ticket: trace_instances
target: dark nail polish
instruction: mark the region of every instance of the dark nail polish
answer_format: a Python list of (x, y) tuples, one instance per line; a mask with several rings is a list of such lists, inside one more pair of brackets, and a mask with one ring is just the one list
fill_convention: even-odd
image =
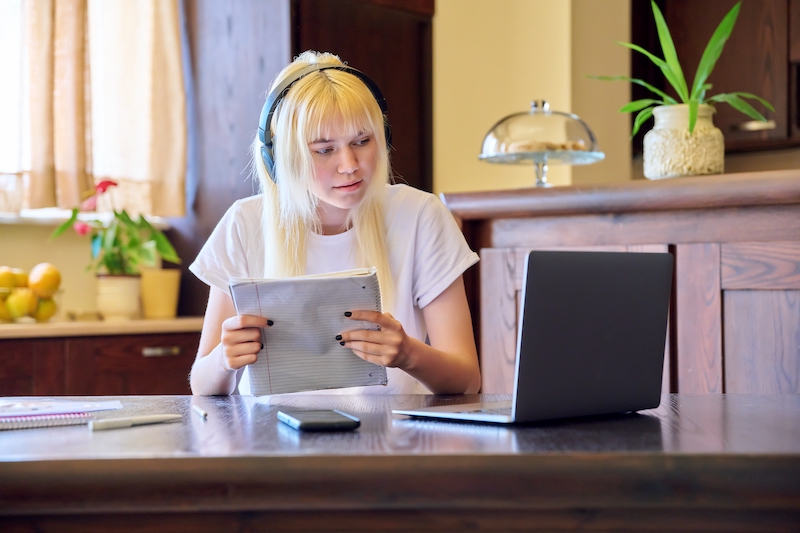
[(346, 317), (350, 317), (352, 316), (352, 312), (348, 311), (344, 313), (345, 318)]
[(340, 343), (341, 346), (344, 346), (345, 344), (344, 340), (343, 342), (342, 340)]
[(268, 326), (271, 326), (275, 323), (271, 320), (268, 320), (267, 323)]
[(342, 335), (336, 335), (335, 339), (341, 341), (342, 339)]
[(262, 342), (261, 347), (260, 349), (263, 350), (264, 349), (264, 345)]

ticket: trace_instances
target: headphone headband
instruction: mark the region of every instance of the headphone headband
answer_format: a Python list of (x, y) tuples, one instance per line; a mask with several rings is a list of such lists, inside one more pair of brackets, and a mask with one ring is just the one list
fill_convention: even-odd
[(258, 133), (259, 139), (264, 145), (261, 149), (261, 154), (266, 168), (272, 180), (277, 183), (277, 178), (275, 174), (275, 167), (273, 149), (273, 140), (270, 125), (275, 111), (278, 105), (294, 84), (307, 75), (317, 71), (330, 70), (339, 70), (353, 75), (360, 79), (367, 87), (375, 99), (384, 117), (384, 122), (387, 146), (391, 141), (391, 130), (386, 120), (387, 106), (385, 98), (375, 82), (358, 70), (345, 65), (327, 64), (313, 64), (303, 68), (282, 82), (270, 92), (262, 109), (259, 121), (259, 128)]

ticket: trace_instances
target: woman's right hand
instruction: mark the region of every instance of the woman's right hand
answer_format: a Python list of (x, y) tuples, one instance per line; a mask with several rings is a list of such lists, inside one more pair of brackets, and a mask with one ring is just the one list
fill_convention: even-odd
[(224, 361), (231, 370), (237, 370), (245, 366), (256, 362), (258, 358), (258, 352), (262, 349), (261, 328), (272, 326), (272, 321), (266, 318), (248, 315), (237, 315), (226, 319), (222, 324), (221, 341)]

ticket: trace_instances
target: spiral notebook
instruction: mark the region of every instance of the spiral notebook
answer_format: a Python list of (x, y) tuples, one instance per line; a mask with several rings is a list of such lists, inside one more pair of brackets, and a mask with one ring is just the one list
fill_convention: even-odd
[(251, 391), (255, 395), (261, 395), (374, 385), (386, 385), (388, 381), (385, 367), (368, 362), (355, 355), (351, 349), (341, 346), (334, 336), (346, 331), (360, 329), (378, 329), (374, 323), (353, 320), (344, 316), (345, 311), (362, 310), (382, 311), (381, 293), (375, 268), (369, 268), (281, 279), (232, 278), (229, 284), (237, 314), (267, 317), (273, 321), (273, 325), (262, 330), (263, 349), (259, 353), (257, 362), (249, 366)]
[(105, 401), (89, 401), (58, 399), (41, 399), (21, 397), (16, 398), (9, 397), (0, 399), (0, 430), (7, 430), (61, 426), (86, 424), (93, 419), (92, 411), (120, 409), (122, 405), (119, 400)]

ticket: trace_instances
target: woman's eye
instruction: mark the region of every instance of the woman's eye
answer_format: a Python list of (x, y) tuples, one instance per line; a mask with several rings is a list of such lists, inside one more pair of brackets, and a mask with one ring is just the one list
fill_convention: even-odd
[(355, 142), (354, 144), (358, 146), (362, 146), (368, 144), (370, 140), (370, 139), (368, 136), (367, 138), (361, 139)]
[(332, 152), (334, 150), (331, 148), (324, 148), (322, 149), (316, 150), (316, 154), (317, 153), (320, 155), (326, 155)]

